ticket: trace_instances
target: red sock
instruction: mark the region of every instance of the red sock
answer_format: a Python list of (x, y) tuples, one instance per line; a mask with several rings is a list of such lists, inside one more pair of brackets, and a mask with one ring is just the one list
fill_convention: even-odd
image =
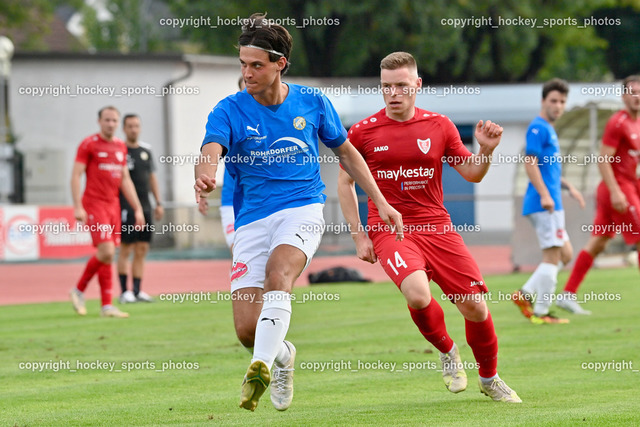
[(414, 309), (408, 306), (412, 319), (424, 337), (442, 353), (450, 351), (453, 346), (453, 341), (450, 337), (446, 329), (443, 310), (436, 300), (432, 298), (427, 307), (419, 310)]
[(577, 293), (579, 287), (593, 263), (594, 258), (586, 250), (582, 250), (576, 259), (576, 261), (569, 278), (564, 288), (565, 292)]
[(101, 263), (101, 266), (98, 271), (98, 277), (100, 288), (101, 294), (102, 306), (109, 305), (112, 303), (112, 268), (111, 264), (105, 264)]
[(83, 293), (87, 287), (89, 282), (98, 270), (102, 264), (94, 255), (87, 263), (84, 271), (77, 285), (77, 289)]
[(492, 318), (489, 312), (487, 318), (481, 322), (473, 322), (465, 319), (465, 328), (467, 341), (473, 352), (475, 358), (479, 366), (479, 375), (484, 378), (489, 378), (495, 376), (497, 372), (498, 340), (496, 335)]

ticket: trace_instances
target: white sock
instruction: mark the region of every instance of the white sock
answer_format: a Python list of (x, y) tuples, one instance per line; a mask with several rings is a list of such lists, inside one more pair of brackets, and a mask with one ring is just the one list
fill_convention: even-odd
[(548, 315), (550, 306), (552, 305), (557, 283), (558, 268), (556, 264), (545, 263), (541, 263), (538, 268), (540, 271), (541, 279), (538, 283), (538, 290), (534, 306), (534, 314), (537, 316)]
[(282, 291), (270, 291), (263, 294), (263, 305), (256, 328), (252, 363), (257, 360), (261, 360), (271, 369), (275, 358), (280, 350), (287, 333), (290, 322), (291, 312), (291, 302), (289, 293)]
[(443, 354), (447, 354), (452, 355), (452, 353), (454, 350), (456, 346), (455, 342), (454, 342), (451, 348), (447, 353), (443, 353)]
[(522, 291), (530, 296), (535, 296), (538, 291), (538, 283), (540, 282), (542, 274), (541, 271), (541, 263), (539, 265), (527, 281), (521, 288)]
[(284, 341), (281, 344), (280, 349), (277, 354), (275, 358), (275, 363), (281, 367), (286, 366), (289, 362), (291, 354), (289, 347), (286, 345)]
[(493, 381), (495, 379), (499, 379), (499, 375), (497, 374), (489, 378), (485, 378), (480, 376), (481, 381), (484, 383), (489, 383)]

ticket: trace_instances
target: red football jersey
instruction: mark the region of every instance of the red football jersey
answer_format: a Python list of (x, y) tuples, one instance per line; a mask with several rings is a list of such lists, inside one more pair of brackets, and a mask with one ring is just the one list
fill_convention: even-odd
[(94, 134), (83, 140), (78, 149), (76, 161), (86, 165), (86, 183), (83, 198), (83, 204), (86, 200), (89, 204), (94, 200), (110, 203), (119, 203), (119, 190), (122, 178), (123, 168), (126, 164), (126, 159), (127, 149), (125, 144), (122, 140), (115, 138), (111, 141), (107, 141), (98, 134)]
[[(414, 230), (425, 232), (442, 232), (443, 226), (451, 224), (450, 217), (443, 204), (442, 177), (443, 161), (453, 166), (463, 162), (473, 154), (463, 145), (456, 127), (446, 116), (417, 108), (414, 117), (406, 122), (395, 121), (386, 116), (384, 109), (352, 126), (347, 137), (365, 159), (378, 186), (388, 202), (402, 214), (404, 225), (419, 225), (426, 226)], [(369, 210), (368, 227), (372, 230), (383, 223), (373, 202), (369, 199), (368, 204)]]
[(603, 144), (615, 148), (615, 159), (610, 163), (612, 167), (616, 180), (635, 183), (637, 178), (636, 174), (636, 170), (640, 157), (640, 118), (634, 121), (626, 110), (621, 110), (613, 115), (607, 123), (603, 136)]

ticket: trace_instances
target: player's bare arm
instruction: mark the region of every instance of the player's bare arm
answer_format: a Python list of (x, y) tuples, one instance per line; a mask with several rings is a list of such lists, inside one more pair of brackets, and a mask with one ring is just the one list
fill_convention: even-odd
[(584, 209), (585, 207), (585, 202), (582, 193), (574, 186), (567, 180), (563, 177), (561, 177), (561, 187), (568, 190), (571, 197), (577, 200), (581, 208)]
[(200, 212), (206, 214), (208, 206), (206, 199), (209, 195), (216, 187), (215, 177), (219, 160), (223, 152), (223, 148), (220, 144), (211, 142), (202, 147), (200, 161), (194, 168), (195, 174), (195, 182), (194, 186), (196, 201), (198, 203)]
[(373, 263), (377, 262), (377, 257), (373, 248), (373, 245), (360, 221), (358, 208), (357, 197), (355, 190), (355, 182), (351, 176), (340, 168), (338, 180), (338, 195), (342, 212), (349, 226), (353, 240), (356, 246), (357, 256), (361, 259), (368, 262)]
[(71, 186), (72, 196), (74, 211), (74, 215), (75, 219), (81, 222), (86, 223), (87, 218), (87, 214), (82, 205), (81, 198), (81, 179), (86, 170), (86, 164), (79, 162), (74, 162), (71, 179)]
[(499, 125), (490, 121), (482, 122), (482, 120), (477, 123), (475, 131), (475, 136), (478, 142), (480, 148), (478, 153), (473, 155), (465, 162), (454, 167), (465, 180), (472, 182), (480, 182), (484, 177), (488, 171), (491, 164), (491, 157), (493, 152), (499, 143), (501, 139), (503, 128)]
[(120, 184), (120, 188), (123, 194), (130, 205), (134, 209), (135, 221), (135, 227), (144, 227), (146, 222), (144, 216), (143, 210), (133, 183), (130, 176), (129, 171), (126, 165), (123, 168), (123, 172), (122, 179)]
[(161, 200), (158, 182), (157, 176), (155, 172), (151, 172), (149, 179), (150, 187), (156, 202), (156, 206), (154, 210), (154, 218), (158, 221), (162, 219), (164, 215), (164, 211)]
[(620, 188), (615, 178), (613, 170), (609, 160), (615, 158), (616, 148), (603, 144), (600, 151), (598, 166), (601, 175), (605, 184), (608, 188), (610, 193), (612, 207), (618, 212), (623, 213), (628, 209), (628, 202), (626, 197)]
[(366, 163), (360, 154), (348, 139), (338, 147), (333, 149), (334, 153), (339, 156), (341, 164), (347, 172), (360, 186), (372, 200), (377, 208), (381, 219), (396, 232), (398, 241), (404, 239), (403, 230), (403, 226), (401, 214), (392, 207), (386, 200), (380, 191)]

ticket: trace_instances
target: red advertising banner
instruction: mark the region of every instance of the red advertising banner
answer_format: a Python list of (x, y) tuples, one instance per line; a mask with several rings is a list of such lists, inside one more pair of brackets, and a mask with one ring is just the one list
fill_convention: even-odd
[(39, 236), (39, 254), (41, 259), (52, 258), (58, 259), (67, 258), (77, 258), (92, 254), (96, 251), (92, 244), (91, 236), (88, 231), (82, 229), (82, 225), (75, 220), (72, 207), (40, 207), (39, 212), (39, 218), (36, 231)]

